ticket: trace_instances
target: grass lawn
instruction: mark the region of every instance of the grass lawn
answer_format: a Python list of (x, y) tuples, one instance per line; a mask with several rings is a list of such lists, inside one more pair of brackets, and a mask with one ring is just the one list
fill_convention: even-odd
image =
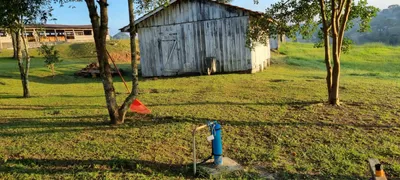
[[(181, 179), (194, 178), (191, 174), (191, 131), (195, 126), (203, 124), (208, 120), (219, 120), (223, 125), (223, 141), (224, 155), (236, 160), (246, 167), (247, 173), (240, 173), (236, 176), (246, 179), (262, 178), (261, 174), (272, 174), (278, 179), (368, 179), (369, 172), (366, 160), (371, 157), (381, 159), (387, 175), (393, 179), (400, 176), (400, 47), (388, 47), (377, 44), (357, 46), (348, 54), (342, 56), (341, 96), (342, 106), (334, 107), (324, 104), (327, 97), (322, 49), (314, 49), (311, 44), (293, 44), (285, 45), (282, 51), (285, 55), (274, 54), (272, 67), (262, 73), (250, 74), (231, 74), (174, 78), (142, 79), (140, 83), (140, 100), (154, 112), (151, 116), (141, 116), (130, 113), (126, 123), (120, 126), (109, 126), (101, 80), (74, 77), (73, 73), (95, 59), (66, 59), (56, 67), (57, 76), (53, 78), (40, 57), (33, 59), (30, 83), (32, 99), (21, 99), (22, 89), (15, 59), (0, 58), (0, 179), (112, 179), (116, 178), (163, 179), (175, 178)], [(208, 132), (203, 131), (199, 140), (199, 157), (205, 158), (211, 153), (206, 139)], [(119, 78), (115, 78), (119, 101), (123, 102), (125, 90)], [(128, 64), (120, 64), (123, 68), (128, 69)], [(8, 52), (2, 52), (0, 56), (5, 56)]]

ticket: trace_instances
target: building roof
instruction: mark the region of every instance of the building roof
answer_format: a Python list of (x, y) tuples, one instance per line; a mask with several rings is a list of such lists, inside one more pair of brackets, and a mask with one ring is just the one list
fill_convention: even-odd
[[(169, 6), (181, 1), (182, 0), (171, 0), (167, 7), (163, 5), (146, 14), (139, 18), (140, 19), (135, 20), (135, 25), (136, 25), (150, 17), (156, 14), (164, 9)], [(207, 0), (213, 3), (225, 6), (242, 10), (250, 13), (256, 15), (262, 15), (263, 13), (261, 12), (250, 10), (242, 7), (236, 6), (230, 4), (218, 2), (214, 0)], [(122, 27), (121, 29), (120, 27), (120, 31), (125, 32), (127, 32), (129, 29), (129, 25)]]
[(26, 28), (37, 28), (54, 29), (92, 29), (92, 25), (70, 25), (54, 24), (44, 24), (42, 25), (26, 25)]

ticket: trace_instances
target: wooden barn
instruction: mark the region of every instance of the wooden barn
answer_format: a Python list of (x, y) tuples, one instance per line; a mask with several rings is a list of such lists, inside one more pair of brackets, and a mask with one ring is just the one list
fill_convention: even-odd
[[(172, 76), (195, 73), (206, 74), (211, 72), (215, 73), (238, 72), (249, 72), (253, 73), (262, 71), (268, 66), (270, 58), (270, 47), (258, 43), (250, 49), (246, 44), (246, 35), (251, 20), (261, 15), (261, 13), (235, 6), (216, 2), (209, 0), (172, 0), (169, 5), (160, 7), (138, 19), (135, 23), (137, 28), (141, 55), (141, 68), (143, 77), (166, 76)], [(129, 32), (129, 25), (120, 29), (123, 32)]]

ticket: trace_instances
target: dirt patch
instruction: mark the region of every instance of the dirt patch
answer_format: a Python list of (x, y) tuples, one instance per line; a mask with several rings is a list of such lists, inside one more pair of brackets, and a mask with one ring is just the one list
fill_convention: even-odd
[(0, 81), (0, 85), (6, 85), (6, 83)]
[[(130, 62), (131, 60), (131, 53), (123, 52), (110, 52), (110, 55), (112, 59), (116, 62)], [(140, 55), (138, 52), (136, 55), (136, 60), (139, 61), (140, 61)]]
[(171, 93), (180, 92), (179, 90), (175, 89), (160, 89), (162, 90), (158, 89), (141, 89), (139, 93), (142, 94), (151, 94), (166, 93)]
[(47, 114), (53, 115), (57, 115), (61, 114), (61, 111), (57, 110), (53, 111)]
[(277, 174), (274, 174), (270, 172), (264, 167), (258, 165), (253, 168), (257, 171), (259, 178), (270, 180), (274, 180), (276, 175)]
[(148, 92), (153, 93), (158, 93), (160, 92), (156, 89), (150, 89), (150, 91)]
[(361, 102), (343, 102), (342, 101), (343, 105), (354, 106), (358, 107), (363, 106), (365, 106), (365, 103)]
[(309, 79), (305, 81), (309, 82), (314, 82), (319, 80), (316, 79)]
[(319, 80), (326, 79), (324, 77), (316, 76), (312, 76), (309, 78), (316, 79), (321, 79)]
[(139, 94), (148, 94), (155, 93), (159, 93), (159, 90), (155, 89), (139, 89)]
[(294, 80), (292, 80), (278, 79), (272, 79), (274, 80), (270, 80), (270, 82), (277, 82), (275, 83), (282, 82), (289, 82)]

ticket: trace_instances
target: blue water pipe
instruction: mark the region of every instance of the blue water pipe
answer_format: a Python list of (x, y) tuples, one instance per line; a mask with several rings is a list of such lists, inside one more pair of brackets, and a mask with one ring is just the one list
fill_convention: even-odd
[(214, 138), (212, 141), (212, 154), (214, 157), (214, 164), (218, 166), (223, 164), (223, 159), (222, 140), (222, 128), (220, 124), (216, 121), (212, 122), (214, 123), (208, 123), (209, 125), (210, 131)]

